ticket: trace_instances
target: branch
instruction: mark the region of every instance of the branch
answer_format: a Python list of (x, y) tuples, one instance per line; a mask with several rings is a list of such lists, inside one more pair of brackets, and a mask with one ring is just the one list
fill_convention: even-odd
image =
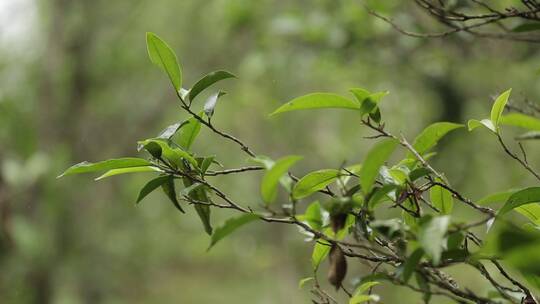
[[(508, 8), (504, 11), (499, 11), (494, 9), (490, 6), (483, 2), (478, 0), (471, 0), (477, 7), (487, 9), (490, 13), (472, 15), (463, 13), (459, 11), (445, 8), (443, 1), (438, 6), (427, 1), (423, 0), (415, 0), (416, 4), (437, 20), (450, 29), (446, 31), (438, 32), (428, 32), (424, 33), (414, 32), (404, 29), (390, 18), (384, 16), (371, 9), (365, 4), (361, 4), (369, 14), (385, 22), (394, 28), (398, 32), (407, 36), (418, 38), (443, 38), (460, 32), (464, 32), (480, 38), (499, 39), (535, 43), (540, 43), (540, 37), (528, 34), (509, 32), (504, 25), (500, 21), (511, 19), (518, 19), (540, 21), (540, 19), (537, 14), (540, 12), (540, 7), (532, 6), (528, 6), (528, 10), (518, 10), (514, 8)], [(503, 32), (490, 32), (478, 31), (477, 29), (486, 27), (491, 24), (498, 24), (503, 30)], [(472, 24), (468, 24), (469, 21), (478, 21)], [(525, 3), (529, 1), (522, 1)]]
[(219, 171), (209, 171), (205, 173), (205, 176), (214, 176), (232, 174), (250, 171), (257, 171), (264, 170), (265, 168), (261, 166), (247, 166), (249, 167), (244, 167), (240, 168), (230, 169)]
[(505, 143), (499, 133), (496, 134), (498, 140), (506, 154), (507, 154), (512, 158), (522, 165), (522, 167), (523, 167), (533, 175), (540, 181), (540, 176), (535, 170), (530, 167), (528, 163), (517, 156), (517, 155), (510, 151), (510, 150)]
[[(375, 126), (368, 120), (363, 120), (362, 123), (367, 126), (373, 130), (378, 132), (386, 137), (392, 138), (399, 142), (401, 145), (411, 152), (420, 163), (431, 172), (441, 180), (445, 180), (444, 176), (432, 167), (412, 146), (403, 136), (399, 138), (386, 131), (380, 126)], [(467, 198), (462, 195), (457, 191), (450, 186), (446, 184), (440, 183), (434, 183), (448, 190), (459, 200), (473, 208), (483, 213), (491, 215), (495, 213), (492, 209), (485, 207), (480, 206), (476, 204), (471, 200)]]
[(195, 113), (184, 103), (182, 98), (178, 95), (183, 104), (182, 107), (185, 110), (190, 114), (196, 119), (206, 126), (215, 133), (221, 136), (222, 137), (234, 142), (240, 146), (243, 151), (251, 157), (256, 157), (255, 153), (245, 144), (240, 140), (232, 135), (229, 134), (219, 130), (213, 126), (210, 122), (205, 120), (197, 114)]

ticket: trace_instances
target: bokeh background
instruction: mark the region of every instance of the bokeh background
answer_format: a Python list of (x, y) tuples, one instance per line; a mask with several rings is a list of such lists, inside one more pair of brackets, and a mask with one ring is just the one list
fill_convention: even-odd
[[(0, 0), (0, 303), (309, 303), (309, 289), (299, 290), (297, 281), (310, 275), (311, 246), (295, 228), (264, 224), (249, 225), (206, 253), (209, 240), (193, 210), (181, 216), (160, 192), (153, 194), (139, 206), (133, 205), (139, 189), (149, 177), (145, 176), (122, 176), (95, 183), (90, 176), (78, 176), (57, 180), (56, 176), (72, 163), (136, 155), (136, 141), (156, 135), (163, 127), (187, 117), (180, 110), (167, 78), (147, 60), (144, 32), (153, 31), (166, 40), (179, 54), (187, 87), (211, 70), (226, 69), (239, 76), (218, 85), (228, 92), (217, 107), (213, 123), (246, 141), (257, 153), (276, 158), (291, 154), (306, 155), (295, 169), (297, 176), (311, 170), (360, 161), (373, 143), (361, 137), (370, 133), (360, 128), (355, 115), (341, 111), (306, 112), (269, 118), (269, 112), (293, 97), (315, 91), (330, 91), (346, 95), (350, 87), (390, 91), (381, 108), (389, 129), (412, 138), (427, 124), (439, 120), (458, 122), (488, 116), (492, 96), (513, 87), (513, 102), (540, 98), (538, 45), (480, 39), (460, 34), (442, 39), (417, 39), (397, 34), (391, 27), (367, 14), (358, 0), (273, 1), (269, 0)], [(475, 199), (493, 191), (532, 185), (532, 180), (502, 153), (493, 137), (483, 131), (468, 133), (463, 130), (446, 137), (434, 162), (462, 192)], [(408, 1), (372, 1), (367, 4), (407, 27), (419, 31), (437, 29), (437, 25)], [(204, 130), (195, 144), (195, 151), (215, 155), (228, 168), (248, 163), (245, 155), (235, 146)], [(259, 172), (214, 181), (240, 202), (254, 206), (261, 202), (258, 194)], [(400, 287), (377, 288), (386, 303), (421, 303), (419, 297)], [(453, 272), (472, 288), (483, 290), (465, 268)], [(529, 162), (538, 165), (540, 150), (528, 142)], [(231, 215), (226, 211), (216, 211), (213, 220), (215, 226)], [(361, 266), (352, 265), (348, 281), (363, 275)], [(467, 219), (467, 210), (458, 208), (457, 214)], [(515, 130), (508, 129), (506, 134), (510, 139)]]

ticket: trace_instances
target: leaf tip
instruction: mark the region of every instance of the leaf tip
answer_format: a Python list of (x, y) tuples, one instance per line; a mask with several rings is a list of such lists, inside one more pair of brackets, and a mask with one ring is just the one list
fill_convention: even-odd
[(275, 116), (280, 113), (279, 108), (278, 109), (274, 111), (269, 114), (268, 115), (269, 118), (271, 118)]
[(469, 120), (468, 120), (467, 124), (467, 128), (469, 132), (473, 131), (477, 126), (477, 121), (472, 119), (471, 119)]
[(151, 32), (146, 32), (145, 37), (147, 42), (151, 39), (155, 38), (158, 36), (155, 33)]

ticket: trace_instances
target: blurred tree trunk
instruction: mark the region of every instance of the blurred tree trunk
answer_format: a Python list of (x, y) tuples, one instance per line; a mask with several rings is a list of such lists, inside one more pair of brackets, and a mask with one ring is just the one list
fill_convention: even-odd
[[(92, 81), (88, 67), (90, 61), (88, 54), (93, 41), (94, 35), (95, 16), (99, 6), (99, 1), (71, 0), (52, 0), (49, 5), (50, 23), (46, 30), (47, 38), (46, 54), (43, 58), (40, 91), (40, 104), (42, 113), (49, 113), (54, 115), (41, 115), (40, 128), (42, 133), (40, 146), (45, 149), (51, 149), (51, 144), (66, 144), (73, 148), (73, 154), (78, 155), (84, 152), (84, 143), (79, 140), (78, 133), (82, 127), (80, 123), (87, 101)], [(66, 16), (77, 16), (76, 24), (72, 24), (66, 20)]]
[[(78, 134), (83, 127), (81, 123), (88, 97), (91, 74), (88, 68), (89, 61), (88, 54), (94, 35), (94, 18), (99, 1), (75, 0), (51, 0), (41, 4), (42, 17), (50, 22), (44, 26), (44, 33), (47, 37), (46, 41), (45, 54), (42, 58), (38, 96), (40, 113), (38, 121), (39, 131), (39, 144), (40, 150), (50, 153), (58, 152), (57, 148), (67, 144), (75, 155), (84, 155), (84, 141), (80, 140)], [(33, 303), (46, 304), (52, 301), (54, 294), (53, 280), (55, 265), (61, 263), (63, 257), (69, 252), (73, 242), (76, 229), (76, 214), (82, 211), (77, 205), (60, 204), (55, 206), (54, 218), (48, 221), (54, 224), (54, 245), (56, 256), (47, 260), (46, 265), (37, 261), (28, 275), (29, 284), (34, 292)], [(36, 211), (46, 206), (39, 206), (40, 189), (33, 186), (30, 202), (32, 206), (26, 214), (34, 222), (39, 221)], [(72, 20), (73, 15), (79, 18)]]
[(451, 70), (441, 76), (426, 76), (426, 81), (440, 100), (441, 110), (438, 117), (433, 120), (438, 121), (461, 122), (463, 121), (463, 113), (464, 103), (466, 99), (464, 95), (460, 91), (459, 86), (454, 83)]
[[(13, 242), (10, 230), (11, 208), (9, 202), (9, 197), (7, 185), (0, 174), (0, 258), (13, 246)], [(0, 159), (4, 159), (1, 157), (0, 155)]]

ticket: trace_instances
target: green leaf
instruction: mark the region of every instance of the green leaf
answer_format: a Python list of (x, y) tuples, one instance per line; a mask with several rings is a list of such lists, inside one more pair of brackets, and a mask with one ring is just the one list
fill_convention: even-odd
[[(180, 131), (178, 138), (178, 142), (181, 147), (187, 150), (189, 150), (195, 139), (199, 133), (201, 128), (201, 122), (197, 119), (195, 117), (191, 117), (191, 118), (187, 120)], [(197, 115), (204, 119), (204, 112), (202, 112)]]
[(427, 280), (424, 276), (424, 274), (420, 273), (416, 272), (418, 273), (415, 273), (415, 278), (418, 286), (422, 292), (422, 297), (425, 304), (429, 304), (430, 300), (431, 300), (432, 294), (430, 285)]
[(501, 116), (500, 121), (501, 124), (515, 126), (535, 131), (540, 131), (540, 119), (523, 114), (519, 113), (511, 113), (507, 115)]
[(190, 90), (188, 96), (190, 101), (192, 102), (198, 94), (215, 83), (221, 80), (229, 78), (236, 78), (236, 76), (226, 71), (220, 70), (219, 71), (215, 71), (208, 74), (196, 82)]
[(204, 112), (209, 119), (213, 116), (218, 99), (222, 96), (226, 94), (225, 92), (221, 91), (211, 95), (207, 100), (204, 105)]
[(369, 199), (368, 206), (370, 210), (374, 209), (379, 203), (384, 201), (385, 198), (388, 198), (389, 194), (397, 189), (399, 189), (399, 186), (394, 184), (386, 184), (381, 187), (376, 189)]
[(321, 207), (318, 201), (315, 201), (310, 204), (306, 209), (305, 213), (303, 215), (299, 215), (298, 218), (300, 221), (304, 221), (307, 222), (310, 227), (315, 230), (319, 230), (322, 228), (323, 222)]
[(182, 75), (179, 63), (175, 53), (169, 46), (166, 42), (165, 42), (159, 37), (153, 33), (147, 31), (146, 36), (147, 48), (150, 59), (153, 63), (167, 73), (168, 76), (175, 89), (177, 92), (181, 89), (182, 81)]
[[(357, 164), (346, 167), (346, 168), (341, 170), (343, 174), (343, 176), (340, 176), (340, 178), (342, 182), (343, 185), (346, 185), (353, 176), (357, 176), (359, 173), (361, 169), (362, 165), (360, 164)], [(350, 175), (350, 173), (354, 174), (355, 175)]]
[(143, 199), (149, 194), (166, 182), (168, 181), (169, 177), (170, 176), (160, 176), (151, 180), (140, 190), (136, 203), (138, 203)]
[(521, 214), (527, 218), (533, 223), (536, 225), (540, 226), (540, 204), (538, 203), (532, 203), (528, 204), (522, 205), (514, 209), (517, 212)]
[(94, 180), (99, 180), (104, 179), (104, 178), (116, 175), (129, 173), (148, 172), (162, 172), (162, 170), (156, 167), (152, 166), (142, 166), (138, 167), (133, 167), (125, 168), (113, 169), (108, 171)]
[(346, 98), (336, 94), (328, 93), (312, 93), (294, 99), (286, 103), (270, 114), (272, 116), (281, 113), (298, 110), (314, 109), (329, 108), (339, 108), (346, 109), (359, 110), (361, 105), (357, 102)]
[[(403, 209), (401, 213), (401, 218), (402, 218), (405, 224), (416, 229), (418, 225), (419, 221), (416, 217), (412, 216), (409, 212), (404, 211)], [(415, 210), (416, 206), (410, 198), (409, 198), (404, 201), (403, 201), (402, 205), (409, 210)]]
[[(534, 197), (528, 198), (534, 202), (527, 202), (527, 195), (534, 193), (534, 191), (524, 191), (532, 188), (517, 190), (516, 189), (499, 192), (489, 195), (477, 201), (477, 203), (481, 205), (505, 202), (508, 204), (513, 204), (518, 207), (511, 208), (513, 207), (509, 205), (502, 208), (510, 208), (507, 210), (499, 211), (499, 215), (503, 215), (511, 210), (514, 210), (527, 218), (536, 225), (540, 225), (540, 204), (538, 204), (539, 200), (535, 200)], [(519, 193), (521, 194), (515, 196), (511, 199), (510, 199), (513, 195)], [(519, 201), (524, 203), (520, 205)]]
[(389, 157), (396, 147), (397, 143), (394, 139), (386, 139), (373, 147), (368, 153), (363, 163), (360, 173), (360, 184), (365, 194), (369, 193), (378, 174), (380, 168)]
[(301, 289), (305, 286), (306, 282), (307, 283), (315, 279), (312, 277), (308, 277), (300, 280), (298, 285), (300, 290)]
[[(343, 240), (348, 234), (349, 236), (350, 229), (356, 222), (355, 217), (356, 216), (352, 214), (348, 214), (345, 220), (345, 224), (344, 224), (343, 228), (336, 233), (335, 234), (334, 238), (338, 240)], [(325, 231), (325, 234), (328, 235), (333, 232), (330, 227), (328, 227), (329, 231)], [(349, 209), (347, 207), (343, 206), (345, 209)]]
[(371, 94), (370, 92), (364, 89), (360, 88), (351, 88), (349, 91), (351, 92), (360, 104), (361, 104), (365, 101), (364, 100), (368, 98)]
[(314, 271), (317, 271), (318, 268), (321, 263), (328, 255), (332, 246), (326, 241), (322, 240), (318, 240), (315, 244), (314, 247), (311, 260), (312, 260), (312, 266)]
[(251, 160), (263, 166), (264, 168), (268, 170), (269, 169), (274, 165), (275, 161), (268, 157), (263, 155), (258, 155), (258, 156), (251, 158)]
[(371, 288), (375, 286), (380, 284), (380, 282), (374, 281), (368, 281), (363, 283), (359, 286), (358, 286), (353, 294), (353, 296), (361, 295), (362, 294), (369, 290)]
[[(463, 127), (463, 125), (454, 123), (446, 122), (439, 122), (432, 124), (423, 130), (415, 139), (412, 146), (417, 152), (421, 155), (429, 151), (432, 147), (436, 145), (441, 138), (451, 131)], [(414, 158), (413, 152), (409, 152), (407, 158)]]
[(540, 276), (540, 255), (537, 253), (540, 252), (540, 231), (536, 229), (524, 229), (511, 225), (503, 225), (502, 230), (498, 232), (497, 249), (497, 255), (503, 258), (505, 262), (516, 269), (520, 270), (524, 275), (529, 276), (529, 275)]
[(401, 169), (399, 168), (391, 168), (393, 169), (389, 169), (388, 172), (389, 175), (397, 185), (404, 185), (407, 180), (408, 174)]
[(324, 189), (328, 185), (334, 182), (338, 178), (340, 174), (340, 170), (330, 169), (325, 169), (316, 171), (310, 173), (301, 178), (295, 185), (292, 192), (294, 199), (300, 199), (306, 197), (318, 191)]
[(415, 271), (417, 266), (424, 254), (424, 252), (422, 248), (418, 248), (410, 255), (404, 263), (403, 266), (403, 270), (401, 274), (401, 276), (404, 282), (407, 283), (412, 275)]
[(385, 96), (389, 94), (388, 90), (383, 92), (379, 92), (371, 94), (366, 98), (362, 101), (360, 109), (360, 111), (363, 115), (372, 113), (378, 115), (378, 119), (374, 119), (376, 120), (380, 120), (380, 112), (378, 112), (378, 105), (381, 99)]
[[(540, 231), (536, 229), (525, 229), (509, 224), (504, 224), (500, 226), (496, 236), (498, 244), (497, 245), (497, 252), (503, 255), (513, 252), (519, 253), (520, 250), (526, 247), (532, 246), (536, 247), (536, 246), (540, 245)], [(486, 246), (491, 244), (485, 244)]]
[(182, 190), (182, 195), (188, 196), (190, 198), (202, 203), (200, 204), (194, 204), (194, 208), (196, 211), (200, 219), (207, 234), (211, 235), (213, 230), (210, 220), (211, 211), (210, 206), (203, 204), (204, 203), (210, 203), (211, 201), (206, 191), (207, 189), (205, 185), (201, 184), (194, 183), (188, 178), (182, 177), (183, 183), (186, 188)]
[[(197, 204), (194, 207), (199, 217), (200, 218), (206, 233), (211, 236), (213, 229), (211, 225), (210, 218), (211, 211), (210, 206), (207, 205)], [(198, 189), (194, 191), (205, 191), (205, 189)], [(208, 201), (208, 198), (204, 198), (200, 201)], [(206, 196), (208, 195), (204, 192), (204, 194), (200, 194)]]
[(367, 302), (373, 300), (373, 296), (371, 295), (366, 295), (360, 294), (362, 295), (357, 295), (350, 298), (349, 300), (349, 304), (358, 304)]
[(353, 88), (349, 90), (355, 97), (360, 104), (360, 111), (363, 115), (370, 114), (371, 118), (378, 122), (380, 121), (380, 112), (378, 108), (378, 104), (383, 97), (390, 93), (387, 91), (372, 93), (364, 89), (358, 88)]
[(496, 98), (496, 99), (492, 107), (490, 118), (497, 133), (499, 130), (499, 123), (500, 119), (505, 107), (511, 92), (511, 89), (508, 89), (508, 90), (504, 92)]
[(399, 185), (399, 182), (394, 179), (390, 174), (389, 170), (391, 170), (385, 165), (384, 165), (379, 168), (379, 176), (380, 174), (382, 184), (387, 185), (385, 184), (390, 184)]
[(472, 131), (477, 128), (481, 126), (483, 126), (485, 127), (494, 133), (497, 133), (497, 131), (491, 120), (487, 119), (478, 120), (474, 119), (472, 119), (468, 121), (468, 131)]
[(370, 114), (369, 112), (369, 117), (374, 121), (378, 123), (382, 122), (381, 121), (381, 115), (379, 107), (376, 107)]
[(177, 199), (175, 185), (174, 181), (174, 177), (169, 175), (168, 177), (167, 175), (167, 180), (161, 186), (163, 191), (167, 196), (169, 199), (173, 204), (180, 212), (185, 213)]
[(478, 204), (482, 205), (494, 203), (500, 203), (505, 202), (509, 199), (511, 195), (517, 191), (518, 190), (506, 190), (508, 191), (504, 191), (491, 194), (484, 197), (477, 201)]
[(540, 202), (540, 187), (531, 187), (518, 191), (511, 195), (503, 207), (499, 210), (498, 215), (501, 216), (514, 209), (525, 204), (536, 203)]
[[(275, 163), (275, 161), (268, 157), (263, 155), (259, 155), (251, 159), (253, 161), (259, 164), (265, 168), (267, 170), (269, 170)], [(284, 175), (279, 179), (280, 183), (283, 187), (289, 191), (290, 191), (293, 183), (293, 181), (288, 175)]]
[(206, 173), (206, 172), (212, 164), (214, 162), (215, 156), (208, 156), (210, 157), (198, 158), (197, 159), (197, 160), (199, 164), (200, 171), (202, 174)]
[[(430, 188), (430, 199), (434, 207), (435, 207), (443, 214), (451, 214), (453, 207), (453, 197), (451, 192), (440, 186), (436, 185)], [(439, 179), (436, 179), (440, 182), (443, 182)]]
[(540, 275), (533, 275), (523, 274), (526, 280), (533, 286), (538, 290), (540, 290)]
[(421, 224), (421, 228), (418, 234), (418, 240), (425, 252), (431, 259), (434, 265), (438, 265), (440, 261), (441, 254), (446, 243), (445, 235), (450, 221), (450, 216), (439, 216), (441, 217), (424, 218), (425, 221)]
[(442, 253), (441, 259), (445, 260), (449, 260), (453, 263), (461, 262), (465, 262), (470, 256), (469, 250), (461, 248), (459, 249), (447, 250)]
[(95, 163), (86, 162), (82, 162), (72, 166), (60, 175), (59, 174), (58, 178), (65, 176), (74, 174), (87, 173), (123, 168), (135, 167), (148, 166), (153, 164), (148, 161), (140, 158), (121, 158), (117, 159), (111, 159)]
[(263, 177), (261, 184), (261, 193), (263, 200), (266, 204), (270, 204), (276, 199), (277, 195), (277, 189), (279, 182), (280, 178), (287, 172), (289, 168), (302, 158), (301, 156), (293, 156), (295, 155), (282, 158), (275, 162), (275, 164), (267, 171)]
[(248, 213), (240, 216), (234, 217), (227, 220), (224, 224), (219, 227), (217, 227), (212, 235), (210, 245), (208, 249), (209, 250), (218, 242), (242, 226), (256, 220), (260, 218), (258, 215), (252, 213)]
[[(156, 138), (164, 139), (168, 140), (172, 138), (180, 128), (181, 128), (188, 122), (186, 121), (185, 121), (181, 123), (177, 123), (170, 125), (159, 134)], [(139, 150), (143, 147), (139, 146), (138, 150)]]
[(180, 90), (178, 92), (179, 95), (182, 100), (186, 100), (187, 96), (188, 97), (189, 92), (190, 91), (183, 88), (180, 88)]
[(540, 23), (538, 22), (526, 22), (528, 23), (524, 23), (517, 26), (512, 29), (512, 32), (516, 32), (518, 33), (534, 31), (540, 30)]
[(420, 168), (415, 169), (409, 173), (409, 177), (410, 181), (415, 181), (420, 178), (426, 176), (430, 175), (432, 173), (431, 170), (428, 169), (424, 167), (420, 167)]
[(192, 183), (189, 179), (185, 178), (183, 178), (185, 188), (180, 191), (181, 195), (191, 197), (197, 199), (196, 195), (194, 195), (194, 191), (206, 185), (199, 183)]
[(187, 152), (178, 147), (172, 148), (167, 140), (160, 139), (147, 139), (138, 143), (141, 145), (153, 156), (158, 159), (163, 157), (171, 162), (175, 166), (179, 167), (183, 166), (182, 159), (184, 159), (190, 163), (194, 168), (198, 168), (198, 164), (196, 160)]
[(370, 227), (379, 234), (390, 240), (394, 239), (402, 235), (402, 232), (404, 228), (403, 222), (396, 218), (386, 220), (374, 220), (369, 223)]
[(456, 232), (451, 233), (448, 235), (447, 242), (447, 249), (450, 250), (457, 250), (461, 249), (465, 236), (460, 231), (456, 231)]

